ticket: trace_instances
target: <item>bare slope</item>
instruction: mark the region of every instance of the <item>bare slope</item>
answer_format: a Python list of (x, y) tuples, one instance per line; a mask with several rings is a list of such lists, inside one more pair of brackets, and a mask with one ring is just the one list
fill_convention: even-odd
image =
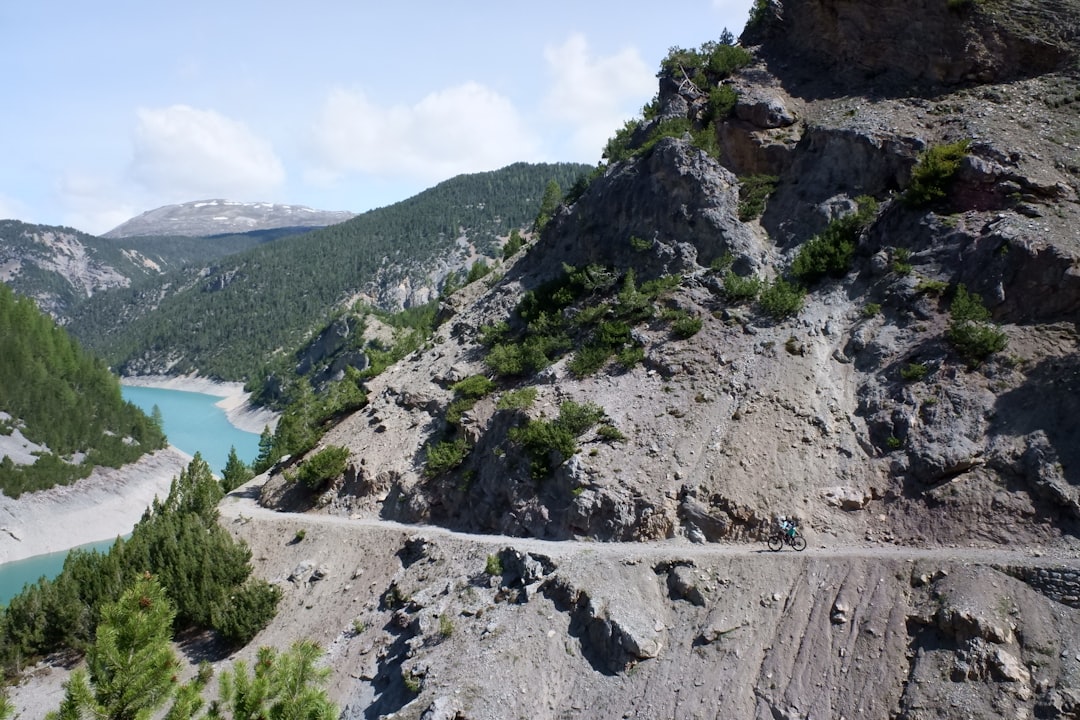
[(277, 228), (318, 228), (346, 221), (355, 216), (352, 212), (316, 210), (305, 206), (231, 201), (222, 199), (210, 199), (160, 207), (146, 212), (103, 234), (106, 238), (118, 238), (156, 235), (202, 237)]
[[(323, 513), (439, 524), (476, 533), (618, 542), (595, 552), (570, 543), (530, 567), (522, 590), (498, 590), (478, 574), (489, 547), (402, 541), (397, 564), (380, 559), (385, 536), (370, 536), (363, 550), (379, 577), (357, 576), (359, 634), (343, 616), (330, 651), (336, 666), (352, 661), (362, 667), (339, 687), (351, 717), (658, 717), (862, 717), (1069, 716), (1076, 713), (1076, 576), (1047, 568), (1031, 554), (1062, 552), (1075, 564), (1080, 491), (1077, 449), (1078, 183), (1074, 5), (1029, 2), (1017, 24), (1005, 27), (995, 3), (913, 9), (926, 37), (951, 38), (918, 72), (883, 72), (884, 50), (835, 81), (795, 70), (848, 62), (866, 23), (904, 58), (911, 33), (892, 22), (901, 4), (789, 2), (755, 37), (765, 43), (755, 62), (726, 81), (740, 93), (733, 115), (717, 125), (718, 158), (696, 148), (688, 136), (667, 139), (610, 168), (555, 217), (536, 245), (493, 283), (455, 295), (434, 343), (372, 381), (369, 406), (332, 429), (322, 442), (350, 448), (350, 470), (315, 498), (291, 485), (288, 464), (267, 480), (261, 502), (281, 508), (319, 507)], [(584, 377), (571, 371), (571, 353), (538, 374), (502, 380), (458, 420), (447, 420), (457, 381), (492, 370), (480, 341), (500, 320), (521, 333), (520, 299), (563, 274), (565, 265), (617, 275), (611, 296), (586, 295), (555, 310), (573, 319), (611, 298), (632, 268), (638, 282), (676, 274), (680, 286), (657, 301), (657, 314), (631, 331), (645, 358), (628, 369), (615, 361)], [(802, 247), (867, 194), (878, 200), (878, 213), (859, 235), (848, 273), (811, 282), (801, 311), (781, 320), (732, 296), (722, 267), (769, 281), (785, 274)], [(548, 456), (553, 471), (540, 474), (510, 428), (557, 416), (564, 401), (597, 403), (625, 441), (591, 430), (578, 438), (576, 454)], [(950, 309), (959, 284), (978, 294), (1007, 340), (1007, 350), (975, 363), (949, 343)], [(797, 516), (818, 550), (798, 557), (686, 550), (685, 543), (758, 539), (779, 514)], [(925, 149), (962, 140), (971, 141), (942, 202), (916, 208), (901, 198)], [(661, 79), (659, 118), (703, 118), (708, 95), (696, 86)], [(752, 172), (776, 175), (778, 184), (759, 220), (739, 221), (739, 187)], [(424, 472), (431, 446), (463, 438), (470, 454), (448, 472)], [(331, 587), (292, 580), (305, 608), (336, 607)], [(958, 37), (977, 51), (975, 69), (957, 74), (947, 67)], [(500, 402), (525, 386), (537, 397), (525, 410), (500, 409)], [(671, 545), (647, 560), (623, 542), (665, 540)], [(321, 522), (313, 518), (301, 546), (322, 553)], [(679, 313), (700, 319), (701, 330), (688, 338), (672, 326)], [(1045, 42), (1031, 30), (1063, 16), (1060, 35)], [(870, 541), (895, 546), (896, 554), (846, 549)], [(1037, 45), (1049, 49), (1043, 65), (1018, 62)]]

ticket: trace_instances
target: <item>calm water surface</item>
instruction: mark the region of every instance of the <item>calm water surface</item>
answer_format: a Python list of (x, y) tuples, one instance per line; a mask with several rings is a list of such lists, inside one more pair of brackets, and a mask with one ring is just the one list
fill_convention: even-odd
[[(225, 412), (214, 405), (222, 398), (199, 393), (144, 387), (121, 386), (123, 397), (150, 414), (155, 404), (161, 411), (164, 429), (170, 443), (189, 455), (199, 452), (215, 474), (220, 475), (225, 465), (231, 447), (235, 447), (238, 457), (245, 462), (251, 463), (258, 455), (259, 434), (239, 430), (228, 422)], [(0, 604), (5, 604), (27, 584), (36, 582), (41, 576), (54, 577), (61, 571), (67, 550), (0, 565)], [(115, 538), (82, 547), (106, 552)]]

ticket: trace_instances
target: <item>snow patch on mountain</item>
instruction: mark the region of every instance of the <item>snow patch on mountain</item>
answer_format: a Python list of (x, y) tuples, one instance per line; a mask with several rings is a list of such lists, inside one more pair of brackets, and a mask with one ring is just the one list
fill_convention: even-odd
[(343, 222), (355, 216), (349, 211), (325, 211), (299, 205), (290, 205), (261, 202), (242, 202), (219, 199), (209, 199), (162, 207), (145, 212), (102, 235), (107, 238), (118, 238), (155, 235), (174, 235), (195, 237), (288, 227), (323, 227)]

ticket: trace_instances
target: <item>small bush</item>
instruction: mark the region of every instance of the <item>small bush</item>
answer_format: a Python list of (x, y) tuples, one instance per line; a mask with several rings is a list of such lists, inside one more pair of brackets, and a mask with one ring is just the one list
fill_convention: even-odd
[(473, 375), (456, 383), (451, 386), (451, 390), (461, 397), (473, 399), (479, 399), (491, 393), (496, 387), (495, 383), (483, 375)]
[(667, 274), (641, 284), (641, 293), (652, 299), (656, 299), (668, 295), (679, 287), (682, 281), (682, 277), (677, 274)]
[(652, 248), (654, 242), (635, 236), (631, 236), (630, 243), (632, 249), (637, 252), (641, 252), (646, 251)]
[(774, 319), (779, 320), (796, 315), (801, 309), (804, 302), (805, 291), (797, 285), (778, 278), (762, 290), (758, 299), (759, 305), (762, 311)]
[(725, 274), (723, 282), (724, 292), (728, 300), (735, 303), (748, 302), (755, 300), (760, 292), (763, 284), (761, 279), (753, 275), (742, 277), (729, 270)]
[(625, 442), (626, 436), (613, 425), (609, 423), (602, 423), (597, 428), (597, 436), (606, 441), (617, 442)]
[(445, 614), (441, 614), (439, 617), (439, 636), (444, 639), (451, 637), (454, 629), (453, 624), (449, 616)]
[(946, 197), (951, 182), (970, 146), (970, 141), (965, 139), (954, 143), (931, 147), (921, 154), (912, 172), (911, 182), (903, 194), (903, 199), (909, 206), (918, 208), (927, 206)]
[(893, 250), (892, 271), (903, 276), (909, 275), (913, 271), (913, 266), (909, 261), (912, 255), (911, 250), (907, 248), (901, 247)]
[(968, 323), (963, 323), (950, 327), (948, 336), (953, 345), (960, 354), (971, 363), (977, 364), (991, 355), (1005, 350), (1008, 344), (1007, 335), (990, 324)]
[(633, 157), (634, 153), (630, 146), (633, 136), (643, 123), (639, 118), (626, 121), (613, 137), (608, 140), (602, 152), (602, 158), (609, 163), (615, 163)]
[(401, 674), (402, 680), (405, 688), (409, 693), (418, 694), (422, 687), (422, 678), (410, 670), (402, 669)]
[(976, 365), (990, 355), (1004, 350), (1007, 346), (1007, 336), (989, 321), (991, 316), (977, 294), (968, 293), (964, 285), (960, 283), (950, 309), (950, 325), (946, 335), (954, 347), (968, 362)]
[(903, 440), (895, 436), (889, 436), (886, 441), (886, 444), (889, 450), (897, 450), (903, 447)]
[(503, 568), (501, 560), (498, 555), (487, 555), (484, 573), (490, 576), (501, 576), (503, 572)]
[(766, 200), (775, 188), (778, 181), (778, 176), (760, 175), (747, 176), (740, 178), (738, 214), (740, 221), (747, 222), (760, 217), (764, 211)]
[(509, 434), (510, 439), (524, 446), (532, 459), (532, 475), (537, 478), (546, 476), (552, 469), (553, 456), (557, 456), (557, 462), (561, 463), (577, 452), (576, 439), (602, 419), (604, 414), (603, 408), (591, 403), (577, 403), (573, 401), (566, 401), (561, 404), (558, 418), (551, 421), (536, 419), (529, 420), (524, 426), (512, 428)]
[(638, 345), (631, 345), (624, 348), (617, 353), (617, 360), (619, 364), (628, 370), (632, 368), (643, 361), (645, 357), (645, 352), (644, 348)]
[(874, 317), (880, 314), (882, 306), (878, 303), (872, 302), (865, 305), (862, 310), (862, 314), (866, 317)]
[(308, 458), (300, 465), (297, 475), (298, 480), (313, 489), (319, 489), (328, 481), (344, 473), (346, 468), (349, 455), (349, 449), (339, 446), (327, 446), (313, 456)]
[(902, 378), (907, 381), (920, 381), (924, 379), (928, 373), (928, 367), (922, 363), (909, 363), (899, 371)]
[(916, 293), (932, 295), (941, 295), (948, 289), (948, 282), (940, 280), (925, 279), (918, 282), (915, 288)]
[(726, 272), (733, 266), (735, 258), (733, 254), (729, 251), (725, 251), (722, 255), (713, 259), (710, 264), (710, 270), (716, 272)]
[(304, 540), (306, 536), (306, 530), (302, 528), (297, 530), (292, 541), (296, 543), (300, 542)]
[(582, 434), (602, 419), (604, 415), (604, 409), (591, 402), (579, 403), (567, 400), (560, 405), (560, 411), (556, 422), (571, 432), (575, 437)]
[(614, 351), (611, 346), (600, 343), (592, 343), (583, 346), (577, 350), (567, 364), (567, 368), (575, 377), (582, 378), (594, 374), (607, 363)]
[(466, 278), (466, 284), (470, 284), (488, 275), (492, 270), (485, 260), (479, 259), (471, 266)]
[(262, 579), (251, 578), (227, 599), (215, 605), (211, 613), (213, 627), (228, 644), (234, 647), (245, 645), (273, 619), (278, 604), (282, 596), (282, 591), (277, 587)]
[(750, 10), (750, 15), (747, 24), (747, 28), (754, 28), (765, 22), (768, 17), (768, 0), (754, 0)]
[(520, 251), (524, 244), (523, 239), (519, 232), (516, 228), (511, 231), (509, 238), (503, 248), (503, 258), (508, 259)]
[(692, 316), (688, 314), (682, 314), (673, 321), (671, 327), (672, 333), (678, 338), (683, 339), (687, 339), (697, 334), (703, 328), (703, 322), (701, 318)]
[(807, 241), (800, 249), (792, 263), (791, 270), (792, 276), (806, 283), (811, 283), (827, 275), (840, 278), (849, 271), (859, 233), (872, 221), (877, 211), (877, 202), (872, 198), (865, 196), (857, 199), (858, 208), (856, 212), (831, 221), (824, 231)]
[[(713, 122), (726, 119), (732, 115), (738, 100), (738, 93), (729, 85), (723, 84), (713, 87), (709, 92), (708, 115)], [(715, 127), (710, 122), (709, 126), (715, 134)]]
[(497, 404), (497, 409), (504, 410), (525, 409), (529, 407), (534, 403), (537, 396), (537, 389), (534, 387), (526, 387), (520, 389), (506, 392), (500, 398)]
[(452, 441), (442, 441), (428, 447), (427, 460), (424, 471), (425, 476), (433, 477), (449, 471), (459, 466), (467, 456), (470, 449), (465, 439), (460, 438)]
[(452, 401), (448, 406), (446, 412), (445, 419), (448, 424), (456, 426), (460, 425), (463, 415), (475, 406), (477, 400), (470, 398), (459, 398)]

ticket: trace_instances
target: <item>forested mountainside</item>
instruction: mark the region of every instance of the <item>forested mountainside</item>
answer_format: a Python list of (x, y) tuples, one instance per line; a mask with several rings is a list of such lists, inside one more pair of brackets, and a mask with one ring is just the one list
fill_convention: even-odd
[(171, 236), (110, 239), (93, 236), (71, 228), (29, 224), (14, 220), (0, 220), (0, 280), (22, 296), (33, 298), (41, 309), (62, 324), (67, 324), (75, 308), (95, 294), (110, 288), (125, 288), (142, 283), (192, 263), (205, 263), (283, 236), (297, 233), (295, 229), (278, 229), (208, 238), (175, 237)]
[(400, 203), (370, 211), (348, 221), (295, 238), (285, 239), (220, 260), (212, 265), (193, 266), (162, 278), (155, 284), (101, 293), (80, 307), (70, 330), (122, 374), (196, 373), (228, 380), (249, 380), (279, 351), (293, 353), (307, 337), (320, 331), (335, 314), (359, 301), (388, 310), (422, 304), (437, 296), (445, 278), (480, 259), (501, 257), (501, 244), (513, 229), (531, 226), (549, 182), (566, 189), (591, 167), (572, 164), (537, 165), (519, 163), (500, 170), (456, 177)]
[(95, 466), (118, 467), (166, 445), (160, 422), (146, 416), (140, 409), (122, 399), (119, 384), (102, 362), (80, 348), (50, 317), (40, 312), (32, 300), (16, 296), (10, 288), (0, 283), (0, 404), (0, 488), (7, 496), (18, 497), (21, 493), (69, 483), (88, 475)]
[[(535, 241), (492, 282), (472, 284), (446, 300), (431, 342), (366, 381), (366, 406), (319, 429), (309, 447), (277, 462), (261, 486), (262, 505), (306, 514), (234, 529), (266, 549), (262, 573), (289, 578), (284, 606), (322, 608), (311, 622), (297, 612), (270, 624), (268, 637), (308, 631), (329, 648), (346, 717), (564, 717), (568, 708), (591, 717), (1075, 717), (1080, 708), (1080, 423), (1079, 163), (1080, 2), (1056, 0), (1000, 2), (788, 0), (758, 3), (740, 45), (729, 34), (697, 50), (674, 48), (661, 67), (658, 96), (605, 149), (609, 162), (559, 208)], [(781, 514), (796, 519), (812, 550), (791, 559), (757, 553)], [(274, 539), (306, 528), (305, 547), (271, 558)], [(424, 525), (409, 536), (385, 520)], [(486, 544), (449, 531), (504, 537)]]

